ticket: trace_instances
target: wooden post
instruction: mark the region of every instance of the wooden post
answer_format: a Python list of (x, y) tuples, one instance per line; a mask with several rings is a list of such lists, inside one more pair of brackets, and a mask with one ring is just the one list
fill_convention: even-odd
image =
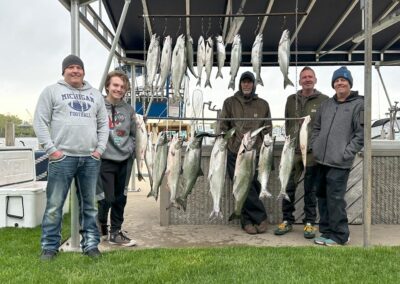
[(8, 122), (6, 123), (5, 132), (5, 145), (8, 146), (15, 146), (15, 127), (13, 123), (12, 122)]

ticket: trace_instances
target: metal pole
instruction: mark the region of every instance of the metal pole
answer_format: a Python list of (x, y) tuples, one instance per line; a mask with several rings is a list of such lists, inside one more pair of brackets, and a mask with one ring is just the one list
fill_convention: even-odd
[[(71, 208), (71, 231), (70, 250), (79, 250), (80, 246), (79, 227), (79, 206), (77, 196), (77, 190), (75, 185), (75, 181), (73, 180), (70, 188), (71, 194), (70, 193)], [(71, 3), (71, 53), (78, 56), (80, 55), (80, 46), (79, 13), (79, 0), (72, 0)]]
[[(135, 85), (136, 75), (135, 70), (136, 66), (135, 65), (131, 65), (131, 105), (134, 109), (136, 112), (136, 98)], [(136, 189), (136, 187), (135, 182), (136, 178), (135, 161), (133, 161), (128, 188), (128, 191), (135, 191)]]
[(121, 16), (120, 20), (119, 21), (115, 36), (109, 54), (103, 74), (99, 87), (99, 91), (102, 92), (105, 82), (111, 63), (113, 57), (115, 52), (116, 47), (118, 43), (123, 25), (125, 21), (126, 16), (131, 0), (125, 0), (125, 2)]
[(205, 18), (210, 18), (214, 17), (223, 18), (227, 17), (231, 18), (240, 17), (252, 17), (273, 16), (277, 16), (279, 17), (286, 16), (305, 15), (309, 14), (306, 12), (283, 12), (281, 13), (255, 13), (243, 14), (237, 15), (239, 14), (192, 14), (188, 15), (184, 14), (164, 14), (166, 15), (158, 14), (150, 15), (148, 14), (138, 15), (138, 18), (143, 18), (141, 17), (148, 18), (196, 18), (200, 17)]
[(373, 0), (365, 0), (364, 14), (365, 32), (365, 63), (364, 86), (364, 91), (365, 95), (364, 100), (364, 149), (363, 172), (363, 246), (366, 247), (370, 246), (371, 216), (371, 166), (372, 162), (371, 151), (371, 108), (372, 86), (372, 4)]

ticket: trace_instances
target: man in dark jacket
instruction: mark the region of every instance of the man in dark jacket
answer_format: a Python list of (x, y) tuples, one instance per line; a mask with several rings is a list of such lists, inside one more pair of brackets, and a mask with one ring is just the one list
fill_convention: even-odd
[[(254, 75), (249, 71), (242, 73), (239, 84), (239, 90), (235, 94), (224, 101), (220, 118), (271, 118), (269, 104), (258, 96), (255, 92), (256, 87)], [(227, 170), (230, 177), (233, 181), (236, 160), (241, 141), (245, 133), (263, 126), (268, 126), (258, 135), (255, 148), (259, 151), (264, 134), (272, 132), (272, 124), (270, 120), (265, 121), (257, 120), (237, 121), (233, 120), (231, 121), (222, 121), (220, 125), (221, 131), (227, 131), (232, 128), (236, 130), (234, 136), (228, 141), (228, 149)], [(243, 229), (249, 234), (265, 233), (267, 229), (267, 215), (263, 204), (259, 198), (259, 194), (261, 189), (261, 185), (257, 180), (257, 171), (256, 171), (250, 190), (241, 212), (241, 224)]]
[[(296, 138), (295, 158), (293, 167), (286, 190), (290, 200), (282, 199), (283, 222), (277, 226), (274, 232), (277, 235), (283, 235), (292, 230), (292, 225), (295, 221), (293, 214), (295, 210), (295, 195), (298, 182), (303, 171), (305, 170), (304, 180), (304, 237), (310, 239), (315, 237), (316, 206), (317, 203), (315, 193), (315, 182), (316, 164), (311, 153), (311, 150), (307, 149), (306, 168), (304, 169), (299, 143), (299, 134), (302, 120), (286, 120), (285, 124), (286, 134), (292, 138)], [(329, 98), (314, 88), (317, 81), (314, 70), (309, 67), (304, 67), (300, 73), (299, 85), (303, 88), (295, 94), (290, 95), (287, 100), (285, 110), (285, 118), (298, 118), (310, 116), (311, 120), (308, 125), (308, 141), (311, 141), (311, 132), (316, 113), (322, 102)]]
[(351, 91), (353, 80), (351, 73), (346, 67), (342, 67), (333, 72), (332, 85), (336, 93), (333, 97), (322, 103), (315, 120), (312, 137), (312, 148), (313, 154), (318, 165), (317, 180), (317, 189), (318, 207), (320, 215), (319, 229), (321, 236), (313, 240), (317, 244), (329, 246), (348, 244), (349, 239), (349, 232), (346, 208), (345, 195), (350, 169), (354, 160), (356, 153), (362, 149), (364, 141), (363, 116), (364, 104), (363, 97), (358, 95), (357, 91)]

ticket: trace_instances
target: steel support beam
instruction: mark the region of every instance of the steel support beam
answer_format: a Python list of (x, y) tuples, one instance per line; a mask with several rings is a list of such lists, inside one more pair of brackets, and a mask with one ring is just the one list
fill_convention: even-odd
[(311, 2), (309, 2), (309, 4), (305, 12), (306, 12), (306, 15), (303, 16), (295, 31), (292, 35), (290, 43), (292, 44), (306, 20), (307, 20), (308, 16), (316, 2), (316, 0), (311, 0)]
[[(190, 17), (186, 17), (186, 34), (189, 35), (190, 35)], [(186, 0), (186, 15), (190, 15), (190, 0)]]
[(113, 41), (112, 46), (109, 52), (108, 58), (106, 64), (101, 81), (99, 87), (99, 91), (102, 92), (105, 83), (106, 77), (108, 73), (112, 59), (115, 53), (115, 51), (117, 44), (118, 43), (122, 28), (124, 24), (126, 16), (131, 0), (125, 0), (124, 6), (121, 15), (117, 28), (115, 36)]
[[(224, 20), (223, 30), (222, 33), (222, 37), (224, 40), (225, 41), (227, 30), (228, 25), (229, 17), (225, 17)], [(232, 12), (232, 0), (228, 0), (227, 2), (226, 9), (225, 13), (227, 14), (231, 14)]]
[[(262, 23), (261, 22), (260, 28), (258, 32), (259, 34), (263, 32), (265, 28), (267, 20), (268, 20), (268, 16), (264, 16)], [(271, 13), (272, 7), (274, 3), (274, 0), (270, 0), (266, 9), (265, 13), (267, 14)]]
[[(145, 19), (150, 39), (152, 35), (153, 34), (152, 29), (151, 23), (149, 17), (145, 17)], [(142, 0), (143, 14), (144, 16), (149, 15), (149, 14), (147, 6), (147, 2), (146, 0)]]
[(372, 4), (373, 0), (365, 0), (364, 14), (365, 32), (365, 63), (364, 86), (364, 146), (363, 169), (363, 246), (369, 248), (371, 239), (370, 235), (371, 231), (371, 192), (372, 184), (371, 180), (372, 172), (371, 138), (371, 124), (372, 78)]
[[(336, 23), (323, 42), (318, 48), (317, 50), (317, 54), (321, 53), (321, 52), (325, 46), (336, 32), (337, 30), (342, 24), (346, 19), (350, 13), (355, 7), (359, 1), (360, 0), (353, 0), (337, 23)], [(346, 41), (347, 42), (350, 40)]]

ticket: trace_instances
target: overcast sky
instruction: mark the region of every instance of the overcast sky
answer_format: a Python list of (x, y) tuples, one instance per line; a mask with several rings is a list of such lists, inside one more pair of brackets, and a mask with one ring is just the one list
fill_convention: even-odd
[[(70, 27), (70, 14), (58, 0), (28, 0), (10, 1), (0, 0), (0, 36), (1, 40), (0, 49), (0, 114), (14, 114), (25, 120), (30, 120), (27, 110), (33, 115), (38, 97), (45, 86), (52, 84), (61, 78), (61, 60), (71, 52)], [(81, 44), (80, 53), (85, 65), (86, 78), (94, 87), (98, 87), (109, 52), (83, 27), (81, 27)], [(296, 88), (289, 87), (284, 91), (283, 86), (283, 78), (278, 68), (268, 67), (262, 69), (262, 77), (265, 87), (257, 87), (257, 93), (270, 103), (272, 116), (278, 118), (283, 117), (283, 111), (287, 96), (294, 92)], [(226, 67), (224, 71), (224, 79), (214, 79), (217, 71), (213, 69), (211, 83), (213, 88), (203, 89), (204, 95), (204, 101), (212, 100), (217, 107), (221, 107), (224, 99), (233, 94), (233, 90), (228, 90), (229, 71)], [(383, 117), (388, 108), (388, 104), (375, 69), (373, 69), (373, 89), (372, 114), (373, 118)], [(392, 102), (396, 100), (400, 102), (400, 67), (382, 67), (381, 71)], [(330, 96), (334, 93), (331, 87), (331, 77), (333, 72), (338, 66), (316, 68), (318, 81), (316, 88)], [(350, 66), (354, 81), (353, 89), (364, 93), (363, 77), (364, 77), (363, 67)], [(290, 67), (289, 76), (294, 83), (301, 68)], [(195, 89), (195, 80), (191, 80), (189, 94)], [(240, 68), (238, 77), (244, 71), (249, 68)]]

